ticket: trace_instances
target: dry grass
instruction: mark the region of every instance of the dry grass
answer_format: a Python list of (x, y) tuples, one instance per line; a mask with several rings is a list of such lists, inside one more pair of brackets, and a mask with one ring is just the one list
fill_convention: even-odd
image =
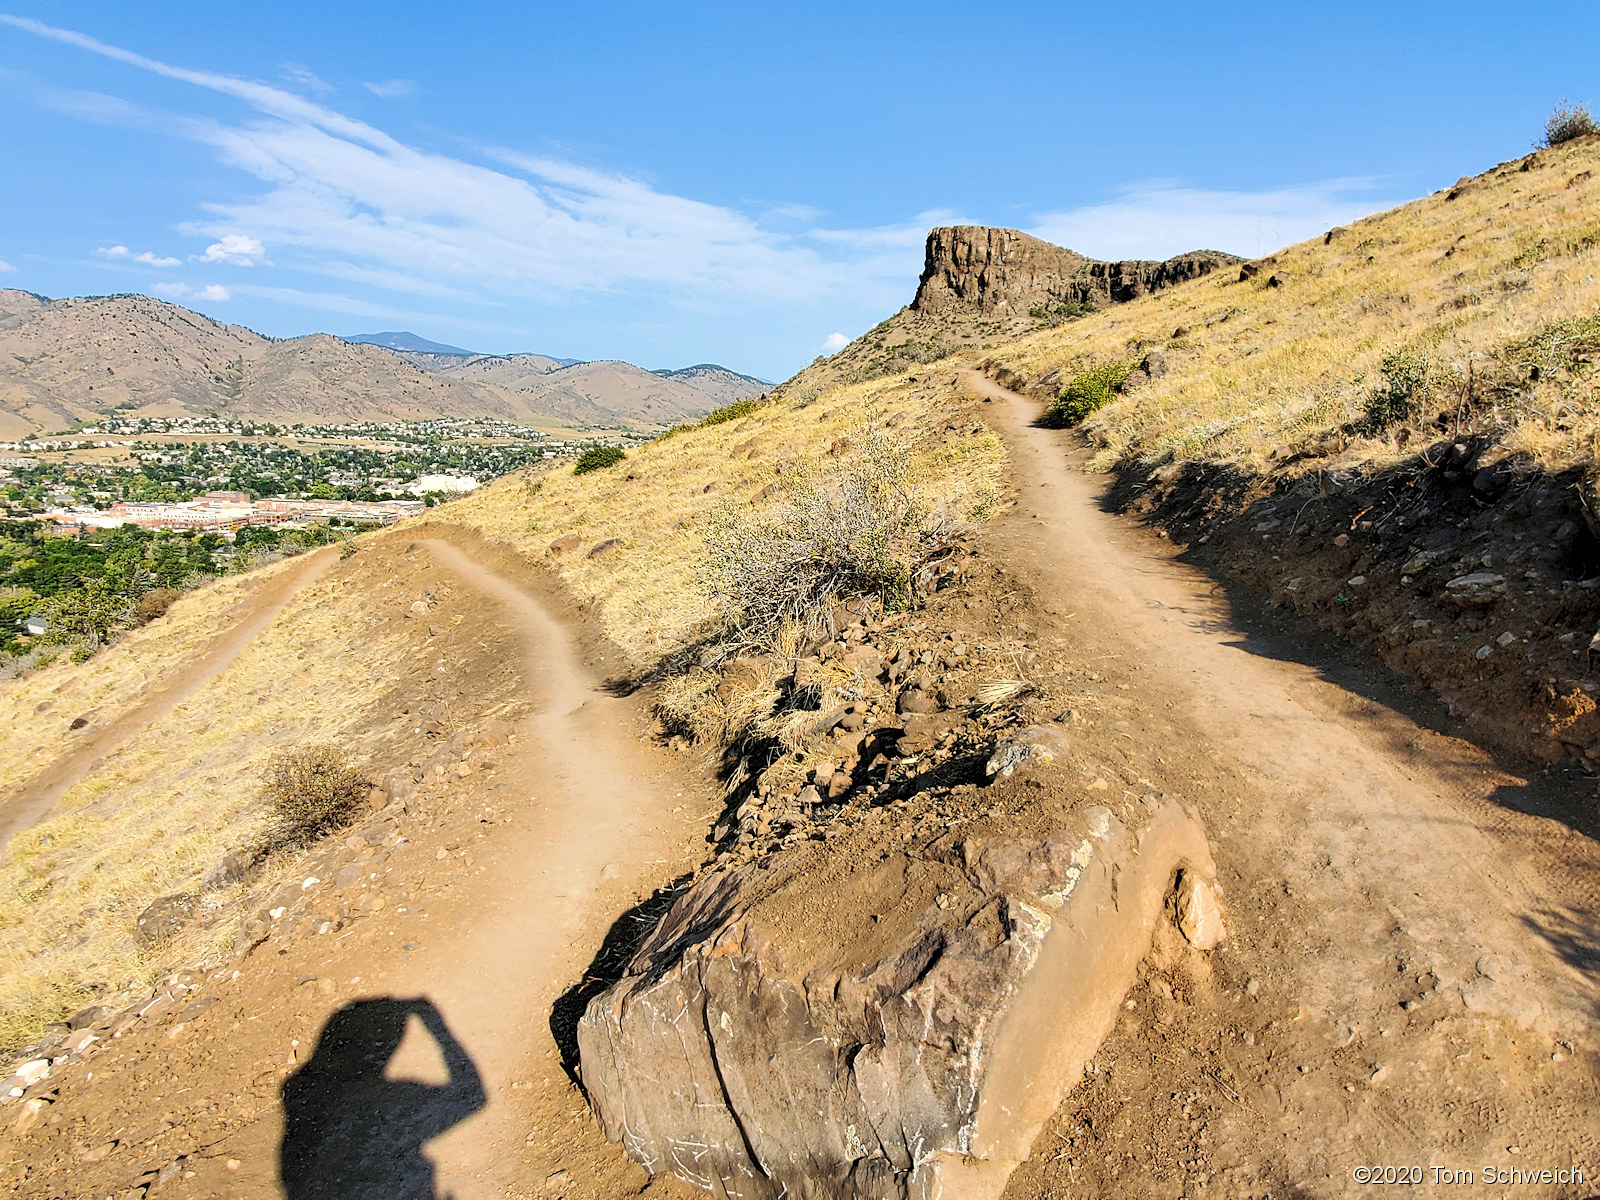
[[(533, 480), (509, 477), (451, 504), (447, 516), (534, 557), (564, 534), (580, 534), (582, 547), (553, 558), (552, 565), (577, 599), (594, 604), (609, 634), (638, 665), (651, 664), (685, 646), (720, 613), (713, 597), (699, 582), (707, 532), (719, 507), (730, 503), (757, 511), (777, 510), (787, 482), (820, 474), (831, 450), (855, 454), (870, 430), (886, 430), (909, 446), (912, 472), (928, 505), (961, 520), (983, 519), (1002, 491), (1005, 460), (998, 438), (974, 416), (973, 402), (953, 389), (949, 373), (917, 383), (905, 375), (829, 391), (816, 398), (779, 400), (742, 419), (685, 431), (640, 448), (618, 467), (582, 476), (556, 470)], [(588, 558), (587, 550), (614, 537), (621, 546), (602, 557)]]
[(1549, 465), (1592, 460), (1600, 433), (1595, 374), (1568, 367), (1512, 382), (1508, 350), (1600, 312), (1600, 138), (1584, 137), (1504, 165), (1449, 190), (1356, 223), (1329, 241), (1319, 238), (1283, 250), (1250, 282), (1222, 272), (1006, 345), (991, 356), (1029, 381), (1049, 388), (1098, 363), (1127, 361), (1157, 347), (1165, 350), (1169, 373), (1103, 407), (1083, 427), (1100, 448), (1096, 466), (1201, 459), (1260, 467), (1273, 453), (1326, 452), (1329, 434), (1347, 461), (1389, 461), (1402, 454), (1408, 426), (1364, 432), (1369, 399), (1382, 385), (1382, 360), (1398, 351), (1424, 357), (1431, 363), (1431, 402), (1410, 422), (1413, 427), (1464, 407), (1512, 446)]
[(163, 617), (132, 631), (82, 664), (72, 664), (64, 648), (49, 665), (0, 683), (0, 729), (4, 729), (7, 753), (0, 755), (0, 793), (11, 793), (48, 768), (68, 736), (71, 721), (93, 711), (96, 726), (113, 721), (139, 702), (149, 686), (163, 679), (175, 663), (191, 657), (214, 639), (217, 629), (235, 620), (230, 610), (270, 580), (303, 564), (301, 559), (279, 562), (246, 576), (226, 577), (180, 596)]
[[(200, 875), (226, 852), (260, 841), (272, 816), (261, 795), (267, 760), (278, 747), (330, 740), (364, 750), (357, 728), (411, 660), (427, 654), (425, 643), (368, 631), (381, 596), (350, 581), (360, 559), (302, 590), (215, 681), (121, 747), (62, 798), (46, 820), (16, 835), (0, 856), (0, 1046), (14, 1046), (34, 1037), (43, 1021), (60, 1017), (92, 999), (124, 995), (170, 964), (216, 961), (231, 944), (240, 914), (235, 909), (208, 927), (193, 927), (158, 951), (140, 952), (131, 935), (136, 916), (155, 896), (197, 889)], [(109, 713), (135, 696), (144, 678), (205, 642), (208, 623), (229, 606), (238, 581), (225, 580), (178, 602), (170, 614), (77, 668), (48, 668), (0, 687), (0, 705), (33, 738), (51, 739), (42, 717), (62, 722), (93, 702)], [(35, 696), (52, 695), (63, 703), (30, 723)], [(6, 763), (12, 778), (28, 774)], [(274, 870), (289, 869), (288, 856)]]

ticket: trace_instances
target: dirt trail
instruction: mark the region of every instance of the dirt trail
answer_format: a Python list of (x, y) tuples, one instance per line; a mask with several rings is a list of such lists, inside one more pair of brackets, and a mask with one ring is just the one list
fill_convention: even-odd
[[(537, 709), (519, 732), (524, 741), (510, 774), (536, 801), (532, 819), (495, 833), (492, 865), (472, 893), (435, 912), (436, 936), (392, 966), (384, 983), (391, 994), (427, 996), (441, 1012), (482, 1076), (488, 1105), (427, 1146), (437, 1170), (437, 1194), (473, 1200), (524, 1193), (528, 1168), (522, 1154), (526, 1127), (512, 1084), (552, 1073), (548, 1021), (554, 1000), (583, 969), (615, 911), (615, 894), (634, 887), (647, 893), (665, 871), (660, 827), (682, 789), (662, 754), (642, 742), (630, 705), (605, 693), (581, 666), (568, 631), (524, 591), (445, 541), (424, 543), (439, 567), (490, 599), (522, 634), (525, 674)], [(393, 1070), (405, 1071), (405, 1045)]]
[(49, 768), (10, 797), (0, 801), (0, 845), (4, 845), (13, 835), (41, 820), (60, 797), (94, 768), (96, 764), (150, 724), (159, 721), (207, 685), (231, 665), (245, 647), (266, 628), (299, 590), (320, 578), (336, 560), (334, 549), (328, 548), (315, 553), (250, 596), (239, 621), (197, 655), (170, 668), (162, 680), (147, 692), (142, 703), (104, 726), (91, 731), (69, 754), (52, 762)]
[[(1181, 780), (1209, 824), (1237, 935), (1221, 958), (1230, 981), (1170, 1044), (1176, 1058), (1218, 1046), (1217, 1069), (1232, 1078), (1195, 1159), (1232, 1176), (1220, 1195), (1273, 1184), (1304, 1195), (1361, 1194), (1349, 1172), (1360, 1163), (1600, 1167), (1592, 1116), (1596, 1082), (1592, 1030), (1599, 999), (1600, 851), (1593, 840), (1556, 821), (1526, 814), (1538, 783), (1506, 774), (1471, 746), (1431, 732), (1295, 663), (1271, 657), (1236, 628), (1212, 581), (1155, 548), (1163, 544), (1100, 509), (1101, 486), (1072, 467), (1069, 436), (1033, 427), (1036, 406), (973, 372), (967, 383), (996, 402), (993, 420), (1012, 453), (1020, 504), (989, 540), (1086, 652), (1102, 652), (1141, 719), (1125, 735), (1143, 741), (1182, 731), (1161, 749), (1168, 780)], [(1099, 1184), (1123, 1195), (1168, 1194), (1130, 1162), (1127, 1176), (1100, 1163), (1149, 1153), (1137, 1139), (1162, 1137), (1159, 1112), (1136, 1120), (1123, 1111), (1121, 1135), (1068, 1130), (1094, 1103), (1080, 1089), (1053, 1141), (1013, 1181), (1008, 1197), (1052, 1195), (1065, 1176), (1046, 1159), (1073, 1160), (1073, 1186), (1097, 1181), (1079, 1173), (1092, 1158)], [(1125, 1090), (1110, 1086), (1111, 1109), (1161, 1101), (1185, 1073), (1180, 1066), (1133, 1071), (1158, 1029), (1115, 1034), (1101, 1060), (1128, 1077)]]

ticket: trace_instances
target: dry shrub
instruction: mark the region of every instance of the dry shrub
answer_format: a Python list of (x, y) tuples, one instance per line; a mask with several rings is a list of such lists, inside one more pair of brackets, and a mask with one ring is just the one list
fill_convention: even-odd
[(773, 647), (784, 639), (785, 629), (811, 640), (831, 628), (832, 606), (853, 597), (875, 596), (888, 611), (904, 610), (911, 603), (914, 572), (931, 554), (949, 543), (950, 523), (930, 510), (913, 478), (908, 446), (875, 433), (866, 435), (858, 451), (838, 461), (825, 472), (800, 478), (771, 511), (753, 516), (727, 505), (715, 514), (707, 535), (702, 584), (721, 601), (732, 638)]
[(167, 587), (152, 589), (142, 596), (135, 607), (135, 616), (139, 623), (147, 623), (165, 614), (173, 602), (183, 594), (179, 589)]
[(326, 744), (301, 746), (277, 752), (268, 763), (264, 797), (270, 802), (275, 819), (270, 841), (276, 846), (305, 845), (352, 822), (359, 813), (369, 785), (341, 748)]
[(1585, 104), (1571, 105), (1563, 100), (1554, 109), (1545, 124), (1545, 135), (1544, 146), (1551, 147), (1600, 131)]

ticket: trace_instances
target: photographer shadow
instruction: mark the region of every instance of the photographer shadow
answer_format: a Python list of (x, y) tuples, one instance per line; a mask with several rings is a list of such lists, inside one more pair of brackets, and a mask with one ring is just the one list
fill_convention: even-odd
[[(425, 999), (386, 998), (355, 1002), (340, 1009), (325, 1023), (311, 1059), (283, 1083), (281, 1094), (285, 1124), (279, 1159), (280, 1177), (288, 1200), (435, 1200), (434, 1164), (421, 1152), (424, 1144), (485, 1107), (486, 1097), (478, 1071), (433, 1004)], [(447, 1073), (442, 1084), (389, 1076), (389, 1067), (414, 1017), (436, 1046)]]

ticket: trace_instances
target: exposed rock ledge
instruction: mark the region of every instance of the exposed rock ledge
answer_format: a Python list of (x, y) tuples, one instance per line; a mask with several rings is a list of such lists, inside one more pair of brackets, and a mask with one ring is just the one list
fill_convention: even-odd
[(1016, 230), (979, 226), (956, 226), (931, 229), (927, 239), (924, 268), (911, 309), (924, 313), (970, 308), (986, 314), (1027, 315), (1036, 307), (1065, 302), (1096, 305), (1120, 303), (1242, 261), (1222, 252), (1200, 250), (1159, 261), (1106, 262), (1094, 260)]
[(748, 865), (707, 876), (681, 898), (630, 964), (630, 973), (590, 1003), (579, 1028), (582, 1079), (607, 1134), (652, 1172), (670, 1171), (720, 1197), (903, 1200), (994, 1198), (1107, 1034), (1159, 923), (1169, 919), (1198, 947), (1209, 950), (1222, 936), (1211, 855), (1198, 820), (1184, 805), (1149, 797), (1118, 812), (1093, 805), (1047, 825), (1017, 817), (1010, 830), (983, 818), (912, 850), (858, 842), (797, 848), (764, 867)]

